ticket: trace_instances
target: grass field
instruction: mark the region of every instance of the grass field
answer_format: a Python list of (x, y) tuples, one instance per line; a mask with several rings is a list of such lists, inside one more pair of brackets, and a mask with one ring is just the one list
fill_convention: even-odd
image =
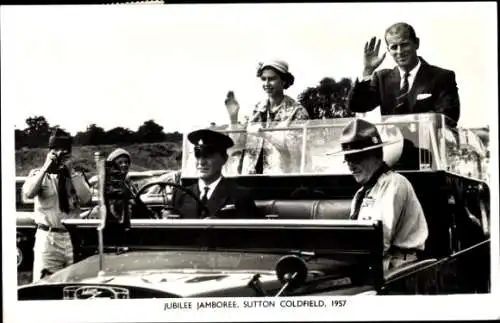
[[(132, 155), (132, 160), (131, 171), (138, 171), (167, 169), (176, 170), (180, 168), (182, 151), (181, 143), (173, 142), (166, 142), (164, 143), (149, 143), (135, 144), (119, 147), (125, 149)], [(39, 148), (23, 148), (16, 151), (15, 155), (16, 171), (16, 176), (24, 176), (28, 175), (30, 170), (39, 167), (44, 163), (48, 149)], [(94, 154), (97, 150), (106, 156), (119, 146), (113, 145), (102, 145), (100, 146), (81, 146), (73, 147), (73, 166), (85, 169), (90, 176), (95, 174), (95, 167)]]

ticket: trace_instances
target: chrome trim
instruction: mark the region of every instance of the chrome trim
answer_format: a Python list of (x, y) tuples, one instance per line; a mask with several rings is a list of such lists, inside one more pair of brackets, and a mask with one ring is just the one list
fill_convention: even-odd
[(63, 288), (63, 300), (90, 299), (102, 298), (113, 299), (126, 299), (130, 298), (130, 293), (127, 288), (117, 287), (111, 287), (105, 286), (93, 285), (85, 286), (78, 285), (74, 286), (67, 286)]
[[(131, 219), (131, 228), (139, 228), (143, 227), (152, 228), (215, 228), (232, 228), (239, 229), (262, 228), (294, 229), (298, 228), (331, 229), (352, 229), (369, 228), (377, 225), (378, 221), (368, 220), (338, 220), (334, 219), (328, 220), (309, 220), (275, 219), (196, 219)], [(98, 227), (102, 222), (98, 219), (66, 219), (62, 221), (66, 225), (70, 225), (77, 226), (81, 228), (86, 228)]]

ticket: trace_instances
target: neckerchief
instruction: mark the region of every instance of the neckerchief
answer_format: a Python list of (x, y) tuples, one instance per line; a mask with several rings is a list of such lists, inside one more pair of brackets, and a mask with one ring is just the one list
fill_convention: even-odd
[(67, 168), (65, 167), (64, 167), (59, 170), (57, 178), (58, 180), (58, 185), (57, 190), (58, 194), (59, 206), (60, 210), (65, 213), (69, 213), (69, 196), (67, 187), (67, 183), (70, 178), (69, 172)]

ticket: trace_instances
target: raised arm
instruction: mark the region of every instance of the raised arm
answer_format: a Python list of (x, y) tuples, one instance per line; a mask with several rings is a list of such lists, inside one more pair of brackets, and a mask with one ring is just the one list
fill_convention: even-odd
[(381, 64), (385, 58), (386, 53), (383, 53), (381, 57), (379, 55), (381, 40), (373, 37), (369, 41), (365, 43), (364, 52), (363, 70), (362, 77), (356, 80), (349, 94), (348, 106), (351, 111), (358, 112), (364, 112), (371, 111), (380, 104), (380, 97), (378, 85), (379, 84), (378, 75), (374, 72)]
[[(240, 122), (239, 117), (240, 105), (236, 99), (233, 91), (229, 91), (225, 100), (225, 104), (228, 114), (230, 121), (229, 130), (237, 130), (244, 129), (248, 123), (248, 118), (244, 118), (242, 122)], [(240, 133), (229, 133), (228, 134), (234, 142), (235, 146), (234, 146), (233, 150), (237, 150), (244, 149), (246, 140), (246, 136), (244, 133)]]
[(43, 166), (39, 169), (31, 171), (22, 188), (24, 196), (29, 199), (32, 199), (40, 193), (42, 183), (46, 173), (49, 168), (52, 164), (52, 163), (56, 161), (57, 157), (56, 153), (51, 149), (47, 155), (46, 160)]
[(348, 99), (348, 107), (351, 111), (356, 112), (367, 112), (372, 110), (381, 104), (379, 89), (379, 82), (377, 73), (374, 73), (372, 76), (363, 80), (356, 80), (349, 94)]

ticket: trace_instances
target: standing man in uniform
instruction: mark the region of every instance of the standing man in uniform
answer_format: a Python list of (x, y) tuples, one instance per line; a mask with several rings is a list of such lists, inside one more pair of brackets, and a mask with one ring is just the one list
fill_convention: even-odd
[(389, 115), (434, 112), (443, 114), (449, 118), (449, 126), (456, 127), (460, 114), (460, 105), (457, 85), (454, 72), (429, 64), (421, 57), (417, 55), (420, 43), (412, 26), (406, 23), (395, 23), (385, 31), (385, 39), (387, 50), (397, 65), (394, 69), (383, 69), (375, 72), (385, 58), (385, 53), (379, 57), (380, 41), (374, 37), (365, 44), (363, 78), (355, 82), (350, 94), (349, 105), (350, 109), (355, 112), (365, 112), (370, 111), (380, 105), (381, 115)]
[(83, 174), (75, 171), (71, 165), (71, 156), (72, 140), (70, 135), (57, 128), (49, 138), (49, 151), (42, 167), (31, 171), (23, 186), (23, 192), (26, 197), (34, 200), (34, 219), (37, 226), (35, 237), (33, 275), (33, 282), (37, 281), (45, 275), (49, 275), (73, 263), (73, 248), (70, 235), (62, 223), (62, 219), (79, 217), (80, 211), (80, 205), (88, 203), (91, 199), (91, 191)]
[(393, 171), (383, 160), (383, 146), (391, 143), (382, 141), (377, 129), (374, 125), (361, 119), (355, 119), (344, 128), (340, 139), (342, 151), (329, 154), (334, 155), (342, 154), (355, 180), (363, 186), (355, 193), (351, 207), (350, 219), (373, 220), (381, 220), (383, 228), (383, 246), (384, 271), (400, 266), (406, 262), (417, 260), (417, 253), (424, 250), (425, 245), (428, 235), (428, 229), (426, 219), (420, 203), (410, 182), (402, 175)]
[[(251, 197), (248, 189), (238, 186), (222, 176), (222, 169), (228, 158), (227, 149), (234, 145), (233, 140), (227, 135), (207, 129), (202, 129), (190, 133), (188, 136), (189, 141), (194, 145), (194, 152), (196, 160), (196, 167), (199, 174), (199, 179), (197, 183), (187, 188), (197, 196), (206, 209), (200, 209), (194, 199), (184, 192), (175, 189), (173, 199), (174, 208), (180, 211), (185, 218), (223, 218), (228, 217), (249, 219), (258, 217), (255, 202)], [(232, 216), (229, 216), (230, 213), (224, 212), (224, 209), (233, 209)]]

